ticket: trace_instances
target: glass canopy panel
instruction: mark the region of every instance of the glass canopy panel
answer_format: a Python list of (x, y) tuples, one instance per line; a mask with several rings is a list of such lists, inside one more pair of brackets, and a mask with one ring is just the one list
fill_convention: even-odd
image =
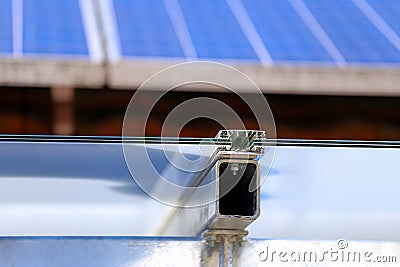
[[(0, 136), (0, 215), (2, 225), (0, 235), (5, 236), (27, 235), (31, 236), (56, 235), (72, 235), (77, 236), (98, 235), (102, 236), (121, 235), (156, 235), (159, 226), (169, 214), (171, 207), (161, 203), (145, 194), (132, 178), (124, 159), (121, 138), (37, 136)], [(400, 232), (397, 227), (400, 223), (400, 199), (398, 194), (400, 166), (397, 161), (400, 156), (399, 142), (379, 142), (276, 140), (277, 146), (273, 166), (261, 188), (261, 217), (249, 228), (250, 236), (260, 238), (311, 239), (335, 239), (339, 238), (373, 240), (400, 240)], [(132, 145), (143, 146), (148, 149), (158, 171), (162, 172), (171, 167), (166, 159), (159, 138), (131, 138)], [(201, 157), (205, 160), (212, 156), (213, 150), (200, 155), (198, 147), (217, 145), (203, 143), (204, 139), (171, 139), (169, 147), (177, 147), (189, 157)], [(191, 178), (190, 174), (184, 172), (181, 176), (172, 171), (175, 181), (183, 182)], [(261, 159), (261, 173), (266, 172)]]

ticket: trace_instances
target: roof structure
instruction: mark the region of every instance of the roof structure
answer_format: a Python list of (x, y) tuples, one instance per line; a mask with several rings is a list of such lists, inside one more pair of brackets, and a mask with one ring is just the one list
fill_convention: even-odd
[(400, 11), (400, 5), (390, 0), (319, 1), (309, 0), (250, 1), (246, 0), (151, 0), (147, 1), (131, 0), (44, 0), (40, 1), (26, 0), (5, 0), (0, 3), (0, 70), (0, 85), (68, 85), (93, 88), (102, 87), (134, 89), (155, 72), (176, 63), (199, 60), (222, 62), (237, 68), (251, 77), (265, 93), (294, 93), (372, 95), (399, 95), (400, 73), (400, 23), (396, 16)]

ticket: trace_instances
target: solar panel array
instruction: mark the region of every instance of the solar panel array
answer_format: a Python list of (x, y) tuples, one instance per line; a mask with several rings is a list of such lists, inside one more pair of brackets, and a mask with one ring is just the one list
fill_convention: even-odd
[(0, 1), (0, 52), (7, 53), (12, 53), (13, 48), (12, 45), (13, 38), (12, 30), (12, 26), (11, 1)]
[(78, 0), (39, 0), (23, 0), (23, 21), (22, 33), (23, 43), (22, 52), (36, 54), (65, 54), (88, 55), (88, 50), (85, 37), (80, 9)]
[(0, 53), (5, 54), (9, 53), (20, 56), (21, 55), (71, 55), (88, 56), (88, 50), (80, 7), (78, 0), (2, 0), (0, 3)]
[[(104, 59), (104, 56), (115, 55), (111, 60), (146, 59), (164, 59), (234, 61), (241, 61), (268, 64), (288, 63), (344, 65), (349, 64), (391, 64), (400, 62), (400, 3), (392, 0), (273, 0), (127, 0), (1, 0), (0, 5), (0, 55), (34, 56), (76, 57)], [(103, 34), (106, 42), (100, 41)]]
[(298, 62), (338, 64), (367, 63), (400, 63), (400, 21), (397, 16), (400, 12), (400, 4), (390, 0), (331, 0), (327, 1), (311, 0), (277, 0), (273, 1), (257, 0), (156, 0), (146, 1), (114, 0), (116, 28), (119, 33), (120, 53), (122, 57), (181, 57), (201, 59), (226, 60), (240, 60), (259, 61), (269, 63)]

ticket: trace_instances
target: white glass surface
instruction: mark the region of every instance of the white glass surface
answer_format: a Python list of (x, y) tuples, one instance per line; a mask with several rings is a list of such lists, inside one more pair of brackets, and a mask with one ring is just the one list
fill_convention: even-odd
[[(97, 235), (104, 236), (153, 235), (170, 211), (170, 207), (151, 198), (140, 189), (132, 178), (125, 163), (121, 144), (119, 138), (101, 139), (82, 138), (81, 140), (64, 138), (58, 140), (47, 138), (27, 140), (3, 138), (0, 143), (0, 236), (26, 235), (30, 236), (69, 235), (74, 236)], [(291, 141), (280, 140), (276, 149), (275, 159), (268, 177), (261, 187), (261, 217), (249, 228), (250, 236), (260, 238), (313, 239), (336, 239), (340, 238), (364, 240), (400, 240), (400, 196), (398, 192), (400, 185), (400, 151), (396, 143), (370, 143), (348, 142), (342, 143)], [(169, 164), (163, 158), (162, 145), (155, 142), (147, 147), (153, 149), (160, 169), (167, 168)], [(194, 138), (191, 143), (177, 146), (193, 156), (198, 155)]]

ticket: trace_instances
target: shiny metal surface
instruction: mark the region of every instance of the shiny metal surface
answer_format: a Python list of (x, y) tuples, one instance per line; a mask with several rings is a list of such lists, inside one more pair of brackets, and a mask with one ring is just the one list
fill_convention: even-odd
[(90, 238), (72, 237), (62, 237), (58, 238), (0, 238), (0, 266), (8, 266), (21, 267), (32, 266), (51, 267), (55, 266), (62, 267), (67, 267), (94, 266), (98, 267), (163, 266), (201, 266), (201, 256), (203, 245), (202, 241), (191, 239), (193, 240), (150, 238), (121, 238), (117, 237), (111, 238), (94, 237)]
[[(208, 253), (206, 243), (196, 239), (126, 237), (37, 237), (4, 238), (0, 239), (0, 266), (12, 266), (16, 267), (35, 266), (47, 267), (94, 266), (98, 267), (163, 266), (220, 266), (219, 247), (216, 246), (212, 252)], [(279, 240), (248, 240), (240, 246), (236, 244), (232, 247), (231, 266), (364, 266), (397, 266), (400, 259), (400, 242), (358, 242), (342, 240), (336, 241), (301, 241)]]
[(261, 190), (261, 217), (248, 228), (252, 237), (265, 238), (304, 239), (310, 240), (343, 238), (361, 240), (400, 240), (400, 196), (398, 192), (400, 185), (400, 149), (387, 147), (381, 148), (357, 147), (301, 147), (293, 145), (277, 148), (273, 167)]
[[(126, 166), (120, 143), (107, 143), (71, 141), (27, 142), (6, 141), (0, 143), (0, 216), (1, 220), (0, 235), (108, 235), (151, 235), (158, 226), (162, 218), (170, 208), (145, 194), (132, 178)], [(169, 164), (158, 150), (149, 145), (149, 151), (160, 171), (169, 168)]]
[[(120, 142), (116, 140), (83, 138), (79, 140), (58, 139), (23, 141), (17, 138), (10, 140), (0, 140), (0, 236), (129, 236), (136, 235), (141, 236), (154, 235), (169, 213), (170, 207), (160, 203), (144, 194), (135, 183), (126, 167)], [(351, 240), (400, 240), (400, 196), (398, 192), (400, 185), (400, 150), (397, 143), (329, 142), (315, 142), (280, 140), (277, 147), (274, 163), (267, 179), (261, 187), (261, 217), (249, 227), (250, 236), (259, 238), (300, 239), (312, 240), (345, 238)], [(154, 157), (159, 160), (159, 168), (168, 167), (159, 152), (161, 144), (153, 143), (152, 148)], [(187, 148), (195, 155), (197, 150), (190, 144), (186, 144)], [(261, 165), (261, 175), (265, 174)], [(178, 231), (170, 235), (180, 235)]]

